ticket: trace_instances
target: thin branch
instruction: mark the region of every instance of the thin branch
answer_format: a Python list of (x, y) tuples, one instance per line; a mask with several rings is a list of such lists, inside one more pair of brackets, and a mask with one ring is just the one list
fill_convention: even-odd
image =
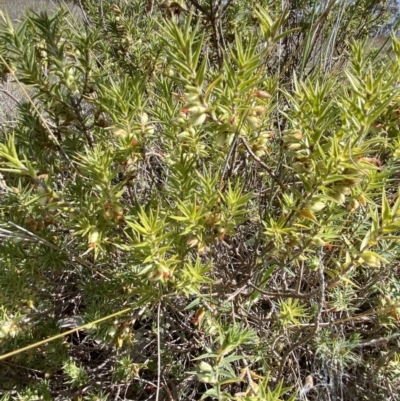
[(161, 302), (158, 303), (157, 314), (157, 354), (158, 352), (157, 359), (158, 364), (157, 375), (157, 384), (156, 401), (159, 401), (160, 390), (161, 386), (161, 346), (160, 329), (161, 331), (160, 324), (160, 308)]
[(245, 365), (246, 369), (246, 375), (249, 386), (255, 396), (258, 394), (258, 390), (254, 387), (254, 383), (251, 377), (251, 375), (248, 363), (246, 359), (244, 357), (243, 359), (243, 364)]
[(221, 305), (222, 308), (224, 306), (233, 300), (236, 296), (240, 294), (247, 288), (247, 284), (246, 284), (239, 288), (224, 301)]
[(225, 14), (226, 11), (228, 7), (232, 4), (234, 0), (227, 0), (221, 11), (222, 15)]
[(263, 290), (255, 285), (250, 281), (246, 282), (250, 287), (264, 295), (275, 298), (291, 298), (304, 299), (308, 299), (314, 295), (315, 295), (321, 290), (319, 289), (315, 290), (307, 294), (304, 294), (292, 292), (268, 292)]
[[(310, 31), (310, 35), (312, 35), (317, 31), (317, 34), (314, 38), (311, 47), (315, 44), (315, 42), (320, 32), (320, 28), (318, 31), (317, 30), (319, 27), (324, 24), (330, 13), (332, 8), (335, 4), (337, 0), (330, 0), (330, 1), (318, 20), (312, 27)], [(296, 49), (289, 60), (284, 66), (279, 76), (282, 77), (290, 67), (296, 58), (307, 42), (307, 37), (305, 37)]]
[(213, 7), (211, 2), (210, 21), (211, 25), (214, 32), (214, 40), (217, 53), (217, 60), (219, 68), (222, 68), (223, 64), (223, 53), (221, 45), (221, 38), (222, 34), (219, 29), (220, 25), (220, 18), (219, 12), (220, 4), (216, 4), (215, 10)]
[(13, 96), (8, 90), (4, 89), (0, 89), (0, 92), (2, 92), (12, 99), (13, 101), (19, 105), (21, 105), (20, 101)]
[(356, 344), (354, 347), (355, 348), (360, 348), (364, 347), (373, 346), (385, 345), (391, 340), (395, 338), (400, 336), (400, 333), (396, 333), (388, 337), (386, 337), (375, 339), (365, 342)]
[(97, 324), (131, 311), (131, 307), (129, 307), (117, 312), (83, 325), (79, 327), (73, 329), (56, 335), (34, 343), (29, 345), (7, 353), (0, 356), (0, 360), (4, 360), (11, 356), (16, 355), (23, 352), (31, 349), (40, 347), (40, 346), (48, 343), (57, 339), (65, 337), (76, 332), (87, 328), (91, 328)]
[[(328, 326), (339, 325), (345, 323), (363, 322), (368, 321), (373, 317), (379, 315), (377, 314), (389, 313), (394, 310), (395, 310), (396, 306), (394, 305), (389, 307), (377, 310), (377, 311), (368, 312), (358, 315), (338, 320), (335, 321), (333, 320), (329, 322), (322, 322), (318, 324), (319, 327), (324, 326)], [(306, 327), (315, 327), (315, 323), (302, 323), (304, 324), (293, 325), (287, 326), (288, 329)]]
[(189, 0), (189, 1), (196, 9), (200, 11), (209, 19), (210, 19), (210, 15), (207, 9), (199, 4), (196, 0)]
[[(108, 281), (109, 279), (105, 276), (97, 269), (95, 265), (94, 265), (88, 261), (77, 256), (70, 255), (68, 252), (63, 250), (57, 246), (22, 227), (10, 221), (6, 222), (12, 226), (26, 234), (32, 239), (33, 239), (40, 243), (69, 257), (71, 261), (75, 261), (83, 266), (88, 268), (92, 270), (98, 274), (103, 278)], [(29, 238), (23, 237), (24, 240)]]
[(319, 269), (320, 285), (319, 290), (320, 296), (318, 302), (318, 309), (314, 319), (314, 324), (311, 331), (303, 338), (293, 344), (287, 351), (282, 358), (281, 361), (278, 372), (278, 380), (280, 380), (282, 376), (284, 367), (287, 359), (290, 354), (297, 348), (305, 344), (313, 339), (315, 335), (318, 331), (320, 327), (320, 320), (324, 301), (325, 295), (325, 283), (322, 264), (320, 263)]
[(241, 141), (252, 158), (256, 161), (267, 171), (270, 176), (279, 186), (282, 190), (282, 191), (286, 191), (286, 187), (283, 183), (267, 165), (252, 151), (247, 142), (245, 138), (241, 137)]

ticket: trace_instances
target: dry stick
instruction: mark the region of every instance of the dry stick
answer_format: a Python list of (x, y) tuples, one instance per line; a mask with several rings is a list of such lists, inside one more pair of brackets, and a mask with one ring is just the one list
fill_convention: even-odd
[(8, 96), (16, 103), (19, 105), (21, 104), (8, 90), (4, 89), (0, 89), (0, 92), (2, 92), (6, 94)]
[(250, 281), (246, 282), (250, 287), (264, 295), (271, 297), (291, 298), (306, 299), (307, 299), (316, 294), (319, 292), (319, 289), (313, 291), (307, 294), (303, 294), (292, 292), (281, 292), (283, 293), (277, 292), (268, 292), (263, 290), (255, 285)]
[(223, 64), (223, 53), (221, 47), (221, 38), (220, 34), (218, 21), (220, 20), (220, 16), (218, 14), (218, 9), (220, 5), (217, 4), (214, 10), (211, 4), (211, 8), (209, 21), (211, 25), (214, 32), (216, 49), (217, 51), (217, 59), (219, 68), (222, 68)]
[(282, 191), (286, 191), (286, 187), (283, 183), (267, 165), (257, 156), (255, 154), (251, 149), (248, 144), (245, 138), (241, 137), (240, 139), (253, 159), (259, 163), (268, 173), (271, 177), (279, 186), (282, 190)]
[(74, 333), (78, 331), (86, 328), (90, 328), (94, 325), (110, 319), (112, 318), (128, 312), (132, 309), (130, 307), (120, 311), (107, 316), (86, 324), (70, 330), (66, 332), (50, 337), (46, 339), (24, 347), (14, 351), (1, 355), (0, 356), (0, 360), (3, 360), (11, 356), (16, 355), (27, 350), (39, 347), (40, 346), (46, 344), (59, 338), (61, 338)]
[(164, 385), (163, 383), (163, 388), (167, 394), (169, 398), (169, 401), (175, 401), (175, 398), (171, 392), (171, 391), (168, 386), (167, 384), (167, 380), (166, 382), (165, 377), (163, 377)]
[(221, 39), (224, 52), (226, 53), (228, 48), (226, 44), (226, 42), (223, 34), (222, 19), (223, 16), (221, 14), (221, 17), (219, 19), (219, 27), (221, 34)]
[[(384, 308), (376, 311), (368, 312), (358, 315), (334, 321), (319, 323), (319, 326), (340, 325), (339, 324), (359, 321), (363, 321), (370, 320), (367, 318), (374, 316), (375, 316), (379, 313), (384, 313), (388, 312), (389, 313), (396, 310), (399, 306), (400, 305), (392, 305), (389, 307)], [(311, 327), (315, 326), (315, 323), (303, 323), (305, 324), (293, 325), (287, 326), (288, 329), (292, 328), (307, 327)]]
[(83, 7), (81, 0), (78, 0), (78, 4), (81, 11), (86, 24), (88, 27), (90, 24), (90, 22), (88, 17)]
[[(311, 29), (310, 34), (314, 34), (314, 33), (320, 24), (324, 22), (328, 16), (332, 8), (336, 2), (336, 0), (330, 0), (330, 2), (318, 20)], [(292, 64), (293, 60), (294, 60), (305, 45), (307, 41), (307, 38), (304, 38), (293, 54), (292, 56), (283, 68), (280, 74), (280, 77), (285, 73)], [(316, 42), (315, 41), (314, 39), (312, 45)]]
[(240, 129), (243, 122), (240, 122), (236, 132), (235, 131), (234, 137), (229, 149), (225, 162), (223, 166), (221, 174), (221, 178), (219, 186), (220, 190), (223, 186), (223, 179), (225, 175), (227, 168), (228, 170), (229, 161), (231, 157), (236, 146), (238, 135)]
[(196, 9), (201, 11), (209, 20), (210, 18), (210, 14), (209, 14), (207, 9), (199, 4), (196, 0), (189, 0), (189, 1)]
[(399, 336), (400, 336), (400, 333), (396, 333), (388, 337), (384, 337), (376, 339), (371, 340), (366, 342), (356, 344), (354, 347), (355, 348), (360, 348), (370, 346), (377, 346), (379, 345), (388, 343), (391, 340)]
[(151, 15), (153, 11), (154, 7), (154, 0), (147, 0), (146, 12)]
[(221, 306), (222, 307), (226, 305), (228, 303), (232, 301), (235, 297), (241, 293), (247, 288), (248, 284), (246, 284), (239, 288), (226, 299)]
[(254, 383), (251, 377), (251, 375), (248, 363), (246, 359), (244, 358), (242, 358), (244, 366), (245, 364), (246, 370), (246, 374), (249, 386), (251, 389), (255, 397), (258, 393), (257, 389), (254, 388)]
[(155, 388), (158, 387), (155, 384), (150, 381), (144, 379), (140, 377), (133, 377), (132, 379), (137, 381), (142, 382), (151, 386)]
[(320, 295), (318, 305), (318, 310), (315, 316), (313, 329), (311, 331), (306, 337), (298, 341), (292, 345), (284, 355), (281, 361), (278, 372), (277, 380), (279, 381), (282, 376), (285, 364), (288, 357), (295, 349), (311, 340), (318, 331), (320, 326), (320, 319), (325, 296), (325, 288), (326, 284), (325, 283), (322, 264), (321, 263), (319, 268), (320, 284), (320, 290), (319, 288)]
[(222, 9), (222, 14), (224, 14), (227, 9), (231, 4), (234, 1), (232, 0), (227, 0), (225, 4)]
[(158, 351), (157, 360), (158, 364), (157, 377), (157, 384), (156, 401), (160, 400), (159, 399), (159, 395), (161, 386), (161, 347), (160, 340), (161, 342), (160, 335), (160, 308), (161, 302), (158, 303), (157, 314), (157, 353)]

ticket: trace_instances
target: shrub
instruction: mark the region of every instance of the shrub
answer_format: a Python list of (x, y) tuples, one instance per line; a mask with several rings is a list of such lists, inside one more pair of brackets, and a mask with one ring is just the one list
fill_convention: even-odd
[(393, 36), (391, 53), (367, 52), (364, 41), (343, 40), (346, 33), (365, 40), (375, 21), (386, 21), (384, 3), (362, 2), (311, 6), (309, 1), (282, 10), (279, 2), (251, 7), (252, 2), (189, 2), (83, 2), (84, 26), (74, 22), (62, 8), (53, 15), (32, 12), (16, 27), (5, 17), (0, 35), (2, 72), (19, 83), (27, 98), (18, 104), (15, 125), (2, 128), (0, 148), (1, 194), (0, 261), (2, 367), (3, 399), (145, 399), (292, 400), (296, 399), (393, 400), (399, 396), (398, 307), (399, 172), (399, 80), (400, 42)]

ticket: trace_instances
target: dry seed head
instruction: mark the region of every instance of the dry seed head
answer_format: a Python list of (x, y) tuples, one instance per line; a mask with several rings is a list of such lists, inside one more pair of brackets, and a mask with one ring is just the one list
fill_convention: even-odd
[(165, 267), (159, 265), (152, 271), (148, 274), (148, 279), (151, 281), (157, 281), (163, 278), (167, 279), (170, 277), (170, 273), (168, 269)]
[(171, 2), (167, 0), (159, 4), (159, 8), (163, 9), (167, 9), (171, 7)]
[(358, 195), (357, 199), (361, 205), (365, 207), (367, 204), (366, 198), (361, 194), (359, 195)]
[(206, 107), (199, 105), (195, 105), (190, 107), (186, 110), (190, 113), (197, 114), (202, 114), (206, 113), (207, 109)]
[(199, 367), (199, 371), (202, 372), (212, 372), (212, 366), (204, 361), (200, 363)]
[(347, 208), (348, 211), (356, 211), (360, 206), (360, 204), (358, 200), (354, 199), (349, 203), (349, 204)]
[(379, 168), (382, 166), (382, 162), (378, 159), (373, 157), (361, 157), (359, 160), (359, 162), (363, 162), (365, 163), (372, 164)]
[(254, 110), (256, 115), (259, 116), (260, 116), (266, 113), (267, 109), (265, 106), (256, 106)]
[(283, 140), (285, 143), (292, 142), (297, 142), (302, 140), (303, 136), (301, 132), (299, 131), (294, 131), (288, 130), (290, 131), (283, 132)]
[(122, 207), (118, 205), (115, 205), (113, 208), (113, 215), (112, 217), (117, 220), (121, 220), (123, 217), (124, 211)]
[(219, 146), (221, 146), (225, 145), (226, 142), (228, 137), (227, 133), (219, 133), (216, 137), (216, 141)]
[(178, 126), (181, 125), (185, 124), (186, 120), (186, 118), (179, 116), (175, 118), (172, 121), (173, 124)]
[(186, 93), (184, 97), (187, 104), (200, 105), (201, 105), (200, 99), (198, 93)]
[(262, 90), (256, 90), (254, 93), (255, 97), (259, 98), (260, 99), (269, 99), (273, 97), (266, 91)]
[(153, 125), (149, 125), (145, 128), (144, 133), (149, 135), (153, 135), (155, 130)]
[(148, 117), (147, 113), (143, 112), (139, 117), (140, 122), (142, 125), (146, 125), (148, 122)]
[(189, 123), (193, 126), (195, 126), (200, 125), (204, 123), (207, 117), (207, 114), (203, 113), (199, 114), (195, 114), (191, 115), (189, 119)]
[(335, 192), (333, 193), (332, 194), (332, 198), (333, 198), (340, 204), (344, 203), (346, 199), (345, 194), (339, 192)]
[(326, 207), (326, 204), (320, 201), (318, 201), (308, 206), (308, 209), (312, 211), (313, 212), (318, 212), (322, 210)]
[(349, 187), (345, 186), (337, 186), (333, 188), (334, 192), (339, 193), (346, 195), (350, 195), (351, 193), (351, 189)]
[(204, 244), (200, 243), (198, 245), (198, 251), (199, 255), (203, 255), (208, 253), (210, 249), (209, 247)]
[(118, 15), (121, 14), (121, 10), (117, 4), (113, 4), (110, 8), (110, 10), (114, 13)]
[(303, 391), (305, 391), (307, 392), (314, 387), (314, 380), (312, 375), (308, 375), (305, 379)]
[(190, 135), (188, 131), (184, 131), (178, 134), (177, 135), (177, 136), (179, 139), (184, 140), (191, 137), (190, 136)]
[(126, 131), (126, 130), (119, 128), (116, 127), (112, 129), (113, 134), (118, 138), (124, 138), (129, 134)]
[(89, 244), (93, 244), (96, 243), (99, 237), (99, 230), (98, 232), (97, 228), (92, 228), (90, 231), (88, 240)]
[(192, 322), (194, 325), (198, 325), (201, 321), (203, 318), (205, 314), (205, 309), (201, 307), (196, 311), (196, 313), (192, 321)]
[(186, 85), (185, 88), (185, 92), (190, 93), (195, 93), (199, 95), (201, 94), (201, 89), (199, 87), (190, 85)]
[(188, 239), (186, 243), (188, 246), (192, 248), (193, 247), (197, 245), (198, 245), (199, 241), (197, 237), (192, 237)]
[(178, 9), (180, 11), (186, 11), (187, 9), (186, 5), (183, 3), (178, 2), (174, 1), (176, 2), (171, 2), (171, 3), (170, 7), (173, 8)]
[(299, 162), (295, 162), (292, 166), (293, 170), (298, 174), (305, 173), (306, 171), (303, 164)]
[(355, 179), (349, 178), (345, 178), (347, 179), (344, 179), (340, 182), (346, 187), (351, 187), (356, 186), (361, 183), (362, 180), (359, 178), (353, 178)]
[(320, 247), (325, 245), (327, 243), (320, 238), (316, 237), (312, 239), (312, 243), (317, 246)]
[(301, 144), (299, 143), (292, 143), (288, 145), (287, 148), (287, 149), (292, 151), (295, 150), (299, 149), (301, 146)]
[(373, 267), (380, 267), (381, 264), (379, 259), (374, 255), (371, 254), (367, 252), (364, 252), (364, 253), (360, 255), (361, 262), (363, 262), (367, 264), (368, 266)]
[(260, 128), (261, 127), (261, 123), (260, 119), (254, 116), (248, 116), (247, 119), (248, 124), (250, 128), (255, 130)]
[(261, 137), (265, 138), (270, 139), (274, 137), (274, 132), (272, 131), (264, 131), (260, 133), (260, 137)]
[(257, 157), (261, 157), (265, 155), (266, 154), (265, 149), (266, 148), (264, 148), (254, 151), (254, 153)]

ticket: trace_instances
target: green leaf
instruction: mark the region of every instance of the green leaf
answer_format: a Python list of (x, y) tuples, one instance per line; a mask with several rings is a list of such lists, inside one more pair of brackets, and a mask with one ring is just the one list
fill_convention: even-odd
[(387, 225), (392, 221), (392, 217), (390, 211), (390, 206), (386, 196), (385, 188), (383, 188), (382, 191), (382, 225), (383, 227)]
[(208, 61), (207, 54), (203, 59), (197, 71), (196, 76), (196, 83), (200, 88), (203, 84), (204, 80), (207, 66)]
[(200, 298), (197, 298), (195, 299), (184, 308), (184, 310), (189, 310), (194, 308), (194, 307), (199, 305), (200, 303)]
[(210, 83), (206, 90), (204, 94), (204, 99), (206, 103), (208, 103), (210, 95), (211, 95), (212, 91), (221, 80), (224, 77), (221, 75), (219, 75), (214, 81)]
[(397, 193), (396, 200), (396, 201), (392, 208), (391, 212), (391, 216), (393, 219), (397, 217), (399, 208), (400, 206), (400, 196), (399, 194), (400, 190), (399, 188)]

